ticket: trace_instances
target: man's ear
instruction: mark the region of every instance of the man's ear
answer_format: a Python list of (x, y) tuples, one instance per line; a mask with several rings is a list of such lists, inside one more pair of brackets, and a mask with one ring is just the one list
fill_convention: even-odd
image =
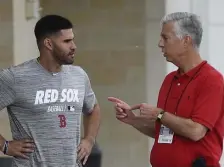
[(191, 37), (187, 35), (187, 36), (184, 37), (184, 47), (186, 48), (191, 45), (193, 45), (193, 42)]
[(50, 50), (53, 50), (53, 47), (52, 42), (50, 38), (45, 38), (44, 41), (44, 46)]

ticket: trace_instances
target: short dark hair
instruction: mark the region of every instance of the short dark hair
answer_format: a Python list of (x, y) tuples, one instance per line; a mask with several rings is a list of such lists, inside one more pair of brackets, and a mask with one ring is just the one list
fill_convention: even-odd
[(35, 36), (38, 44), (40, 41), (41, 40), (49, 35), (51, 35), (59, 32), (60, 30), (73, 28), (73, 24), (67, 19), (61, 16), (57, 15), (47, 15), (43, 17), (36, 23), (34, 30)]

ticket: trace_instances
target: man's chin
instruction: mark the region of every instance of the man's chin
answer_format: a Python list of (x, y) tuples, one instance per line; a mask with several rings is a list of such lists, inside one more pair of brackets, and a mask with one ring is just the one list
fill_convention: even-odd
[(172, 61), (170, 59), (166, 58), (166, 62), (172, 63)]
[(74, 61), (75, 55), (73, 54), (74, 55), (70, 55), (66, 58), (68, 59), (65, 59), (65, 63), (63, 64), (68, 65), (70, 65), (74, 63)]
[(63, 63), (65, 65), (72, 65), (74, 62), (74, 60), (68, 60)]
[(65, 65), (71, 65), (75, 62), (73, 60), (72, 62), (69, 62)]
[(169, 60), (170, 59), (166, 57), (166, 61), (168, 62), (172, 62)]

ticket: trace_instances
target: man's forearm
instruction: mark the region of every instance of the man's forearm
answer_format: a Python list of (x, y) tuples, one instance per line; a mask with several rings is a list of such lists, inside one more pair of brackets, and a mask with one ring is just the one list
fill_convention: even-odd
[(179, 135), (190, 139), (196, 141), (201, 139), (204, 135), (204, 134), (201, 128), (203, 126), (198, 126), (198, 123), (193, 122), (191, 119), (188, 119), (182, 118), (167, 112), (165, 112), (162, 118), (161, 123), (172, 130), (174, 133)]
[(84, 115), (83, 121), (84, 125), (84, 138), (87, 139), (92, 140), (90, 141), (95, 142), (95, 139), (97, 136), (100, 124), (100, 118), (101, 120), (100, 112), (100, 108), (98, 104), (97, 103), (94, 107), (93, 111), (88, 115)]
[(6, 140), (1, 134), (0, 136), (0, 151), (3, 151), (4, 144)]
[(139, 123), (136, 123), (132, 125), (132, 126), (140, 132), (149, 137), (154, 138), (155, 138), (155, 122), (151, 122), (151, 123), (146, 126), (147, 125), (143, 125)]

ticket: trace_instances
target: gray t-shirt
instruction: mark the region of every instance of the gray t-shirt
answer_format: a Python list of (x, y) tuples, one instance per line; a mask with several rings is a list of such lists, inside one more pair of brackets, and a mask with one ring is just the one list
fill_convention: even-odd
[(77, 147), (80, 141), (81, 134), (81, 114), (88, 114), (97, 102), (88, 77), (85, 71), (78, 66), (68, 65), (63, 66), (61, 72), (53, 74), (44, 69), (35, 59), (33, 59), (17, 66), (14, 66), (0, 71), (0, 110), (7, 107), (9, 116), (13, 139), (15, 140), (22, 139), (33, 139), (35, 142), (35, 149), (33, 153), (29, 154), (29, 160), (18, 158), (13, 158), (13, 167), (75, 167), (77, 158)]

